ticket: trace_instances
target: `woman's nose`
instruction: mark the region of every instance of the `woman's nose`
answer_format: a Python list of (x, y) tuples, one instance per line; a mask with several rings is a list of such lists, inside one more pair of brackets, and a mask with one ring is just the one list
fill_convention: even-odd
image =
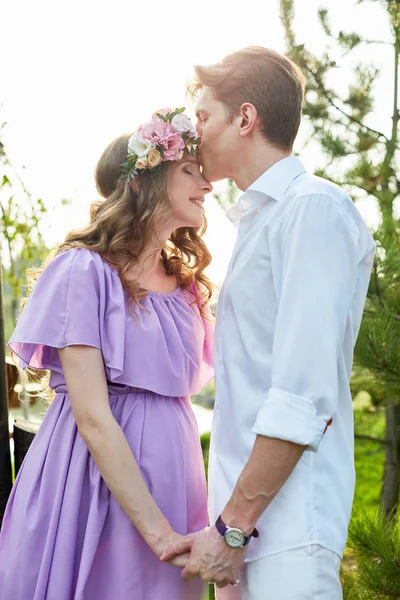
[(202, 186), (202, 190), (204, 190), (206, 194), (212, 192), (213, 188), (212, 184), (207, 180), (203, 178), (203, 182), (201, 188)]

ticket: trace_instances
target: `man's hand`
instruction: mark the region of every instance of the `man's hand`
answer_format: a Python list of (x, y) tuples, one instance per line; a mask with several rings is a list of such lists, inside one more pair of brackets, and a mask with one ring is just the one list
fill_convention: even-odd
[(211, 582), (216, 583), (218, 587), (224, 587), (229, 584), (235, 585), (239, 579), (239, 571), (245, 557), (246, 552), (246, 548), (230, 548), (226, 543), (218, 532), (214, 526), (197, 533), (189, 535), (176, 543), (171, 544), (160, 557), (160, 560), (169, 561), (173, 558), (190, 551), (190, 557), (187, 564), (183, 570), (181, 575), (183, 579), (187, 581), (198, 575), (205, 582)]

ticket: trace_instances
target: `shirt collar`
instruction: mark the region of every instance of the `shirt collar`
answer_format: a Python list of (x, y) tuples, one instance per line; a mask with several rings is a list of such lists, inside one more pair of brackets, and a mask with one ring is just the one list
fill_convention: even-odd
[(244, 214), (254, 209), (263, 207), (271, 198), (278, 202), (283, 198), (289, 187), (296, 177), (306, 171), (300, 160), (294, 156), (290, 156), (279, 161), (262, 174), (256, 181), (251, 184), (237, 202), (227, 213), (227, 216), (237, 227)]

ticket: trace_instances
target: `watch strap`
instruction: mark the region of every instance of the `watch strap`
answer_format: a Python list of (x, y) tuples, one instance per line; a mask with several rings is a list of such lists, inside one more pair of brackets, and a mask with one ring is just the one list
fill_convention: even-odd
[[(218, 531), (222, 537), (225, 537), (225, 534), (228, 529), (230, 529), (223, 521), (221, 515), (220, 515), (217, 520), (215, 524), (215, 526)], [(256, 538), (260, 535), (258, 531), (255, 527), (254, 529), (250, 534), (246, 534), (243, 532), (244, 537), (245, 535), (245, 541), (243, 545), (244, 546), (246, 546), (249, 542), (252, 536)], [(236, 528), (234, 529), (238, 529), (240, 528)]]

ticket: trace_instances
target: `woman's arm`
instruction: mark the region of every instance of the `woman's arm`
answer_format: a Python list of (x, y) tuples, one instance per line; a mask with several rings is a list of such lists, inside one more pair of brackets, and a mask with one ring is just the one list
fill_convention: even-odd
[[(74, 345), (58, 350), (64, 373), (73, 412), (79, 432), (86, 444), (104, 480), (114, 497), (155, 554), (159, 557), (167, 546), (181, 538), (172, 528), (158, 507), (145, 484), (138, 465), (122, 430), (113, 416), (110, 408), (106, 377), (101, 351), (93, 347)], [(186, 559), (183, 555), (170, 563), (176, 566), (185, 566)]]

